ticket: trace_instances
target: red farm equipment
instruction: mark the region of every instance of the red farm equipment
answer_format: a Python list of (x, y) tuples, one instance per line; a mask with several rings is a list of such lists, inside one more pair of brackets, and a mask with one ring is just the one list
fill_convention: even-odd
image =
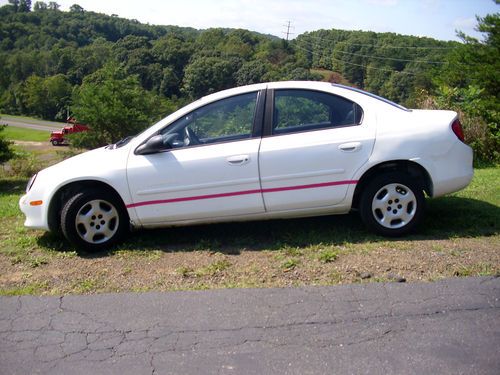
[(65, 144), (69, 144), (68, 143), (67, 135), (90, 130), (87, 126), (83, 124), (77, 123), (76, 119), (70, 116), (67, 120), (67, 125), (60, 130), (55, 131), (51, 132), (50, 141), (52, 145), (56, 146)]

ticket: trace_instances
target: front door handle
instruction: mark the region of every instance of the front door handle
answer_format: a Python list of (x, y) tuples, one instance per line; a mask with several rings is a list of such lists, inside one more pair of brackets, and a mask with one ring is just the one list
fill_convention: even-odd
[(231, 165), (235, 165), (234, 166), (247, 164), (250, 160), (250, 156), (248, 155), (234, 155), (236, 156), (231, 156), (226, 158), (227, 162)]
[(339, 145), (339, 149), (342, 151), (347, 152), (354, 152), (359, 150), (363, 147), (362, 146), (361, 142), (348, 142), (350, 143), (346, 143)]

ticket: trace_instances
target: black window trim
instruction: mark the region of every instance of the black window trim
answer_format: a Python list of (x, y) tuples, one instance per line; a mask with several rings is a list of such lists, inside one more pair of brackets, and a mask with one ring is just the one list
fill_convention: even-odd
[[(364, 118), (364, 112), (363, 107), (354, 101), (337, 94), (326, 91), (304, 88), (297, 88), (291, 87), (289, 88), (267, 89), (266, 105), (264, 121), (263, 137), (273, 137), (289, 135), (300, 133), (318, 131), (330, 130), (348, 127), (358, 126), (362, 125)], [(285, 132), (277, 134), (273, 134), (273, 127), (274, 103), (275, 91), (279, 91), (281, 90), (288, 90), (307, 91), (320, 93), (339, 97), (355, 104), (362, 111), (359, 123), (322, 127), (314, 129), (307, 129)]]

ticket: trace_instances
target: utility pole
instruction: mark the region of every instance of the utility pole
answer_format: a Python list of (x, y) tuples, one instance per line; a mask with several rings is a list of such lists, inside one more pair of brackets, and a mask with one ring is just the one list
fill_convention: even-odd
[(290, 30), (291, 26), (291, 22), (289, 21), (287, 21), (287, 24), (282, 26), (286, 27), (286, 31), (282, 33), (286, 35), (286, 42), (290, 41), (289, 40), (289, 36), (294, 34), (295, 33), (291, 33)]

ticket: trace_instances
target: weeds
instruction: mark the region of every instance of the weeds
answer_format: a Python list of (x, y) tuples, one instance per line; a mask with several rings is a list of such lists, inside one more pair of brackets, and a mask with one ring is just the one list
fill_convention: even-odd
[(318, 260), (323, 263), (328, 263), (332, 262), (336, 260), (338, 256), (338, 251), (336, 251), (331, 249), (327, 249), (323, 251), (318, 255)]
[(206, 276), (214, 276), (220, 273), (221, 273), (231, 267), (231, 263), (227, 260), (226, 259), (222, 259), (214, 262), (205, 267), (202, 268), (194, 272), (197, 277)]
[(43, 168), (41, 164), (33, 153), (28, 153), (24, 152), (22, 153), (17, 153), (14, 159), (9, 162), (10, 168), (8, 172), (9, 175), (15, 177), (22, 177), (29, 178)]
[(299, 262), (297, 259), (292, 258), (286, 260), (282, 263), (281, 264), (281, 269), (286, 272), (294, 269), (298, 266)]

